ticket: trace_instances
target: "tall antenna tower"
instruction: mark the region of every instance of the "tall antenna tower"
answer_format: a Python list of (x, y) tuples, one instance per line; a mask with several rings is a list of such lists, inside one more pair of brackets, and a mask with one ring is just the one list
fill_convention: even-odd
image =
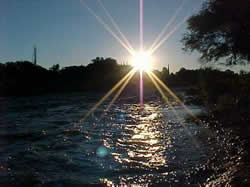
[(37, 65), (35, 64), (37, 64), (37, 48), (38, 47), (34, 46), (33, 51), (33, 64)]

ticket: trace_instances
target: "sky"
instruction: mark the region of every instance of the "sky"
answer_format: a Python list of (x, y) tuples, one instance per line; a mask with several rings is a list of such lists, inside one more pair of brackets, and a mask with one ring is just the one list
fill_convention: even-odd
[[(104, 28), (79, 0), (0, 0), (0, 62), (23, 60), (32, 60), (33, 46), (36, 45), (38, 49), (38, 64), (46, 68), (50, 67), (54, 64), (58, 64), (62, 67), (74, 65), (86, 65), (97, 56), (106, 58), (111, 57), (117, 59), (119, 63), (128, 61), (130, 56), (127, 50), (107, 31)], [(144, 24), (143, 28), (144, 34), (144, 49), (148, 49), (155, 39), (182, 3), (184, 1), (183, 7), (178, 14), (175, 21), (170, 26), (167, 33), (174, 29), (176, 25), (182, 21), (184, 17), (198, 11), (201, 6), (202, 0), (144, 0)], [(163, 67), (169, 64), (171, 72), (176, 72), (182, 67), (190, 69), (201, 67), (198, 61), (199, 53), (184, 53), (182, 49), (183, 45), (180, 41), (186, 31), (187, 26), (185, 22), (164, 44), (159, 47), (153, 55), (154, 62), (153, 67), (160, 70)], [(122, 32), (130, 42), (135, 49), (139, 50), (139, 0), (102, 0), (102, 2), (112, 16)], [(83, 1), (115, 31), (109, 19), (100, 5), (97, 0), (81, 0)]]

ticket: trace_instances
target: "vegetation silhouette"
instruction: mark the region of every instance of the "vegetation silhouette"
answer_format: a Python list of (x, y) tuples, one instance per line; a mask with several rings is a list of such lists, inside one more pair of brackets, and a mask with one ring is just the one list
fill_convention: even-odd
[[(237, 74), (229, 70), (223, 72), (207, 68), (202, 70), (188, 70), (182, 69), (175, 75), (177, 80), (182, 81), (187, 84), (193, 83), (193, 87), (187, 91), (192, 97), (191, 102), (199, 103), (205, 105), (209, 112), (204, 115), (199, 115), (199, 119), (208, 123), (216, 129), (229, 129), (244, 141), (244, 150), (246, 153), (241, 160), (241, 165), (228, 162), (224, 167), (228, 171), (237, 168), (232, 180), (224, 182), (223, 186), (231, 185), (234, 186), (249, 186), (249, 182), (250, 175), (248, 166), (250, 162), (249, 156), (250, 144), (249, 130), (250, 116), (250, 88), (249, 84), (250, 80), (250, 73), (244, 72), (243, 71)], [(239, 1), (231, 0), (206, 0), (203, 4), (202, 9), (188, 19), (188, 30), (184, 35), (182, 39), (184, 46), (184, 51), (189, 52), (197, 51), (201, 54), (200, 63), (222, 64), (230, 66), (240, 64), (246, 65), (250, 63), (250, 10), (250, 0), (244, 0)], [(225, 174), (224, 172), (217, 181), (222, 181)], [(195, 120), (192, 116), (190, 119)], [(234, 145), (235, 141), (231, 144)]]
[(250, 5), (249, 0), (243, 0), (239, 1), (231, 0), (208, 0), (203, 3), (203, 6), (199, 13), (194, 15), (189, 18), (188, 23), (188, 32), (184, 36), (182, 40), (184, 46), (184, 50), (191, 52), (195, 50), (202, 54), (200, 60), (203, 62), (219, 62), (220, 59), (228, 65), (239, 64), (245, 64), (250, 62), (250, 45), (249, 47), (250, 39), (250, 21)]
[[(71, 66), (62, 68), (57, 64), (48, 69), (35, 65), (28, 61), (8, 62), (4, 64), (0, 64), (0, 96), (14, 96), (37, 95), (50, 93), (81, 92), (103, 92), (110, 89), (130, 71), (132, 67), (128, 65), (119, 65), (115, 59), (109, 58), (96, 57), (92, 62), (86, 66)], [(229, 70), (221, 71), (209, 68), (193, 70), (186, 70), (185, 68), (181, 68), (178, 72), (170, 74), (164, 66), (161, 71), (155, 70), (154, 74), (160, 78), (165, 84), (172, 88), (185, 88), (190, 95), (192, 95), (190, 102), (197, 104), (202, 104), (210, 106), (217, 110), (229, 110), (230, 108), (239, 111), (248, 109), (250, 105), (250, 87), (249, 83), (250, 79), (250, 73), (245, 72), (235, 73)], [(131, 79), (123, 94), (126, 95), (138, 95), (139, 87), (139, 72)], [(145, 95), (149, 95), (154, 93), (155, 89), (149, 77), (145, 75), (144, 78), (144, 87)]]
[(188, 88), (187, 93), (193, 97), (193, 101), (197, 104), (201, 104), (212, 107), (214, 111), (225, 111), (229, 110), (246, 111), (250, 108), (250, 87), (249, 83), (250, 79), (250, 73), (245, 72), (235, 73), (232, 70), (220, 71), (216, 69), (209, 68), (193, 70), (187, 70), (183, 68), (175, 74), (173, 74), (166, 79), (166, 81), (175, 86), (179, 86)]
[[(27, 61), (9, 62), (0, 65), (0, 96), (20, 96), (39, 95), (51, 93), (89, 92), (104, 92), (110, 89), (130, 71), (132, 67), (128, 65), (119, 65), (115, 59), (111, 58), (96, 57), (92, 62), (86, 66), (72, 66), (60, 68), (59, 64), (55, 64), (51, 68), (47, 69)], [(181, 68), (178, 72), (170, 74), (167, 68), (163, 67), (161, 71), (156, 70), (152, 71), (167, 85), (172, 88), (184, 88), (191, 97), (186, 102), (193, 104), (200, 104), (205, 105), (211, 109), (214, 113), (223, 112), (225, 113), (230, 112), (238, 113), (247, 116), (250, 112), (250, 73), (245, 72), (235, 73), (229, 70), (221, 71), (209, 68), (193, 70), (188, 70)], [(135, 96), (139, 97), (139, 72), (131, 80), (122, 94), (129, 96)], [(144, 74), (144, 93), (145, 97), (155, 94), (156, 90), (149, 77)]]
[[(35, 65), (30, 62), (26, 61), (9, 62), (0, 64), (0, 96), (21, 96), (38, 95), (50, 93), (93, 91), (93, 92), (106, 91), (110, 89), (128, 73), (132, 68), (131, 66), (127, 65), (122, 65), (118, 64), (116, 60), (112, 58), (106, 58), (98, 57), (93, 59), (91, 63), (86, 66), (81, 65), (79, 66), (72, 66), (60, 68), (59, 64), (52, 65), (49, 69), (44, 68), (38, 65)], [(137, 74), (131, 81), (127, 87), (130, 87), (132, 91), (137, 83), (138, 76)], [(145, 87), (148, 81), (145, 81)]]

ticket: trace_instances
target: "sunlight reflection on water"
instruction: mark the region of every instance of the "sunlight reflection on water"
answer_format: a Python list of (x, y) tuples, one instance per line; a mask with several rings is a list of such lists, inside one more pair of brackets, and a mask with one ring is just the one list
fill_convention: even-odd
[[(138, 104), (130, 104), (121, 103), (113, 105), (102, 120), (97, 120), (105, 107), (99, 109), (83, 123), (75, 124), (89, 100), (78, 96), (70, 95), (66, 97), (43, 97), (39, 99), (35, 98), (31, 101), (30, 107), (20, 111), (24, 104), (23, 100), (11, 101), (8, 110), (4, 112), (4, 118), (0, 119), (0, 123), (3, 127), (0, 134), (2, 154), (0, 158), (0, 179), (8, 184), (12, 183), (16, 186), (25, 186), (22, 181), (29, 182), (31, 178), (46, 186), (73, 186), (77, 183), (81, 186), (88, 184), (103, 184), (109, 186), (120, 185), (157, 186), (187, 186), (191, 184), (197, 184), (197, 180), (206, 180), (211, 173), (203, 173), (203, 178), (199, 178), (208, 161), (221, 155), (223, 160), (227, 153), (221, 152), (225, 138), (220, 135), (213, 138), (206, 128), (185, 121), (185, 111), (178, 104), (174, 107), (179, 113), (182, 123), (176, 118), (171, 109), (160, 101), (153, 101), (141, 108)], [(200, 110), (200, 107), (190, 107), (193, 111)], [(200, 146), (196, 147), (193, 140), (197, 141)], [(43, 106), (48, 108), (42, 109), (40, 102)], [(39, 106), (35, 111), (34, 106)], [(32, 115), (34, 120), (29, 120)], [(82, 98), (84, 102), (79, 102)]]
[[(164, 133), (164, 129), (162, 125), (161, 117), (156, 107), (151, 107), (147, 105), (143, 110), (137, 110), (136, 106), (133, 106), (129, 109), (132, 120), (133, 124), (128, 124), (124, 127), (124, 131), (129, 132), (121, 138), (117, 139), (116, 145), (118, 148), (119, 152), (114, 152), (111, 154), (115, 161), (122, 165), (124, 167), (131, 169), (152, 170), (156, 170), (168, 167), (167, 158), (165, 154), (166, 150), (171, 143), (171, 137)], [(149, 182), (151, 178), (146, 175), (139, 177), (141, 181)], [(106, 185), (114, 183), (106, 178), (100, 181), (104, 182)], [(129, 176), (127, 179), (123, 177), (120, 182), (125, 182), (130, 180)]]

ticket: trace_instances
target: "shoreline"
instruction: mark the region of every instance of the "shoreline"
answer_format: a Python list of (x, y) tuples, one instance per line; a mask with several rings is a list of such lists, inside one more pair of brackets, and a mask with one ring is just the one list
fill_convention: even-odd
[(225, 139), (222, 139), (224, 142), (227, 155), (221, 160), (216, 157), (209, 163), (208, 163), (206, 168), (200, 173), (205, 174), (211, 172), (216, 174), (208, 178), (204, 185), (209, 186), (250, 186), (250, 150), (250, 128), (248, 125), (248, 120), (243, 121), (243, 119), (236, 124), (231, 121), (229, 116), (226, 120), (225, 116), (219, 116), (218, 113), (215, 117), (211, 111), (206, 114), (202, 113), (203, 114), (197, 116), (201, 122), (199, 122), (195, 119), (186, 119), (194, 122), (198, 125), (205, 124), (206, 127), (216, 133), (217, 138), (225, 136)]

